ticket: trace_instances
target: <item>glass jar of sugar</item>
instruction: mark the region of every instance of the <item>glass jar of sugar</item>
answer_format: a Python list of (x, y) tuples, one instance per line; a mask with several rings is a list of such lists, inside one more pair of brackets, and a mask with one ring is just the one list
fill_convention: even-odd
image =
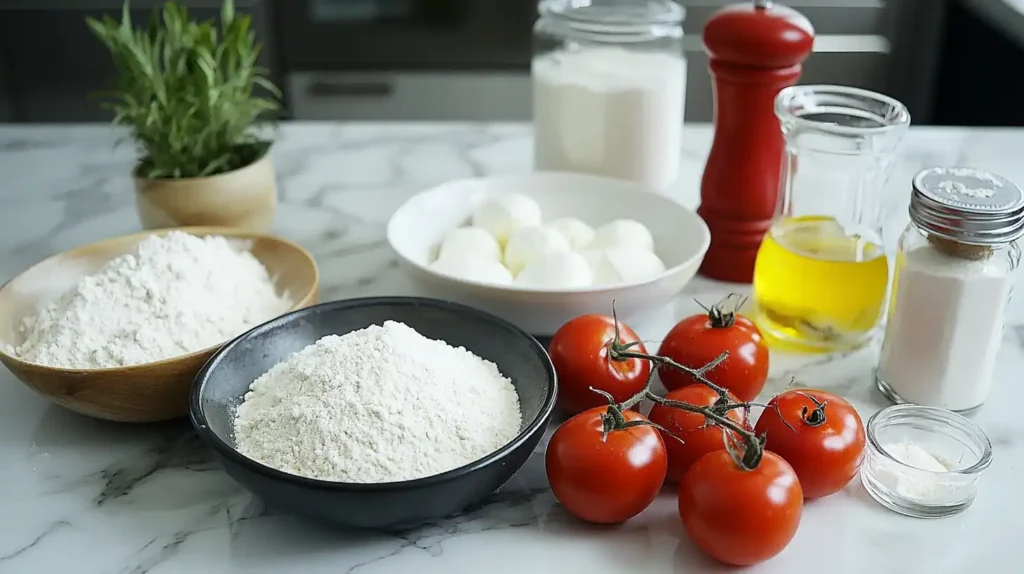
[(575, 171), (635, 181), (654, 191), (665, 191), (677, 180), (681, 155), (681, 139), (686, 83), (686, 63), (682, 49), (684, 9), (672, 0), (541, 0), (534, 30), (534, 56), (532, 61), (535, 164), (537, 170)]
[(1024, 195), (1019, 187), (999, 176), (972, 168), (940, 167), (920, 171), (914, 178), (909, 212), (911, 221), (899, 240), (886, 330), (875, 380), (880, 390), (895, 402), (908, 402), (961, 412), (973, 410), (983, 404), (989, 394), (997, 352), (1001, 344), (1006, 311), (1021, 253), (1018, 241), (1024, 232)]

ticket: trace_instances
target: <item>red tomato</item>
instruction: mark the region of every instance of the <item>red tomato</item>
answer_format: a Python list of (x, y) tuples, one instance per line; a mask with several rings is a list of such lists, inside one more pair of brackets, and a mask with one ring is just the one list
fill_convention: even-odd
[[(607, 407), (598, 407), (586, 411), (571, 418), (560, 426), (552, 436), (546, 451), (546, 474), (556, 499), (572, 515), (591, 523), (610, 524), (622, 522), (638, 514), (648, 507), (658, 494), (665, 480), (667, 460), (664, 444), (657, 430), (650, 426), (638, 426), (612, 431), (604, 437), (602, 416), (608, 411)], [(624, 411), (623, 416), (626, 421), (647, 420), (642, 415), (633, 411)]]
[(757, 433), (766, 435), (766, 447), (783, 458), (792, 466), (800, 480), (805, 497), (811, 499), (827, 496), (841, 490), (857, 475), (863, 461), (866, 438), (863, 423), (855, 408), (838, 396), (819, 390), (804, 389), (787, 391), (771, 399), (759, 418), (755, 428)]
[(788, 545), (797, 531), (803, 508), (803, 495), (797, 475), (785, 460), (771, 452), (765, 452), (759, 466), (752, 471), (740, 467), (725, 449), (705, 455), (692, 465), (679, 484), (679, 512), (684, 528), (692, 542), (705, 553), (727, 564), (738, 566), (750, 566), (774, 557)]
[[(678, 482), (693, 463), (707, 453), (724, 449), (724, 432), (730, 432), (721, 427), (708, 424), (705, 416), (662, 405), (655, 404), (649, 414), (649, 420), (666, 429), (672, 436), (667, 436), (662, 432), (668, 457), (668, 466), (667, 479), (671, 482)], [(715, 405), (719, 394), (703, 384), (695, 384), (677, 389), (667, 394), (666, 398), (675, 401), (685, 402), (698, 407), (710, 407)], [(742, 409), (734, 409), (726, 412), (728, 418), (741, 425), (745, 425), (745, 417)], [(736, 403), (736, 397), (730, 394), (730, 400)]]
[[(559, 383), (558, 406), (568, 414), (576, 414), (595, 407), (606, 406), (609, 400), (592, 390), (591, 387), (602, 390), (612, 395), (618, 404), (642, 391), (651, 372), (650, 362), (643, 359), (612, 360), (609, 356), (609, 347), (615, 336), (615, 320), (608, 316), (592, 314), (578, 317), (566, 323), (556, 332), (549, 346), (549, 354), (557, 374)], [(639, 341), (639, 337), (631, 328), (620, 322), (619, 327), (620, 342), (626, 344)], [(630, 350), (646, 354), (645, 346), (640, 342)]]
[[(658, 355), (669, 358), (689, 368), (698, 369), (713, 361), (724, 351), (729, 351), (729, 357), (707, 374), (708, 379), (734, 393), (741, 402), (753, 401), (762, 389), (767, 379), (769, 366), (769, 352), (756, 325), (745, 316), (722, 312), (714, 307), (710, 313), (693, 315), (682, 320), (669, 332), (658, 350)], [(669, 391), (699, 382), (691, 375), (668, 366), (661, 366), (658, 371), (661, 381)]]

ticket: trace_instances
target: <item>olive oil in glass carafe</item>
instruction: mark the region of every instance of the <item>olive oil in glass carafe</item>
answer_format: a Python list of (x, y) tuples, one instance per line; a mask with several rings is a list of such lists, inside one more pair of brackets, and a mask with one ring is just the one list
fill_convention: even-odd
[(839, 86), (794, 86), (781, 90), (774, 105), (786, 142), (780, 184), (780, 202), (775, 222), (764, 238), (755, 262), (754, 281), (755, 320), (773, 346), (790, 350), (824, 352), (858, 347), (871, 338), (881, 318), (887, 295), (889, 268), (881, 240), (882, 193), (895, 161), (895, 151), (910, 122), (906, 108), (896, 100), (869, 91)]

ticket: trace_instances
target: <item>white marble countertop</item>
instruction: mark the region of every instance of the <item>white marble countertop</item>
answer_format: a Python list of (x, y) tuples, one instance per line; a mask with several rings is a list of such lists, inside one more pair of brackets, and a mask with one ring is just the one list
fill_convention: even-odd
[[(332, 531), (268, 510), (221, 471), (185, 423), (130, 427), (90, 420), (50, 405), (2, 370), (0, 384), (0, 573), (270, 573), (337, 574), (489, 572), (543, 572), (601, 574), (617, 572), (684, 573), (726, 570), (700, 555), (683, 536), (670, 489), (639, 517), (617, 528), (594, 528), (567, 517), (546, 489), (541, 456), (535, 455), (524, 469), (481, 508), (400, 536)], [(316, 256), (322, 271), (323, 299), (410, 293), (383, 238), (387, 217), (410, 193), (451, 178), (530, 169), (530, 131), (523, 125), (323, 124), (285, 125), (274, 153), (282, 191), (277, 232), (305, 245)], [(994, 396), (975, 418), (991, 436), (996, 454), (974, 506), (959, 517), (929, 521), (901, 517), (875, 504), (857, 481), (835, 496), (808, 504), (798, 536), (784, 553), (751, 572), (796, 574), (809, 573), (1020, 571), (1020, 563), (1011, 556), (1024, 528), (1024, 493), (1017, 475), (1024, 459), (1024, 423), (1017, 414), (1024, 390), (1014, 375), (1024, 371), (1024, 306), (1018, 297), (1000, 356)], [(130, 145), (112, 149), (116, 134), (106, 127), (0, 127), (0, 282), (56, 251), (138, 229), (128, 175), (132, 160)], [(902, 230), (911, 174), (924, 165), (970, 163), (1024, 183), (1024, 130), (911, 129), (888, 197), (890, 242)], [(868, 349), (844, 356), (807, 358), (773, 356), (772, 390), (792, 383), (835, 390), (851, 399), (866, 416), (885, 404), (870, 382), (875, 351)], [(709, 126), (686, 126), (684, 171), (677, 199), (692, 206), (711, 135)], [(687, 291), (709, 299), (730, 289), (698, 278)], [(674, 317), (666, 315), (664, 325), (634, 325), (647, 340), (661, 338)], [(676, 315), (694, 309), (681, 297)]]

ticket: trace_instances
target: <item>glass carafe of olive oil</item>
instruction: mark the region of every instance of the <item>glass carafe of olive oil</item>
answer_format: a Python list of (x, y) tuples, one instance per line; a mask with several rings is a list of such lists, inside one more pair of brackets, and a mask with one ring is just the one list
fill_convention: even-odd
[(880, 94), (851, 87), (806, 85), (783, 88), (774, 104), (786, 142), (780, 182), (779, 205), (775, 222), (763, 240), (756, 260), (753, 283), (757, 322), (771, 344), (787, 350), (827, 352), (858, 347), (871, 338), (881, 318), (888, 289), (888, 268), (881, 235), (883, 191), (896, 160), (896, 150), (910, 123), (909, 112), (900, 102)]

